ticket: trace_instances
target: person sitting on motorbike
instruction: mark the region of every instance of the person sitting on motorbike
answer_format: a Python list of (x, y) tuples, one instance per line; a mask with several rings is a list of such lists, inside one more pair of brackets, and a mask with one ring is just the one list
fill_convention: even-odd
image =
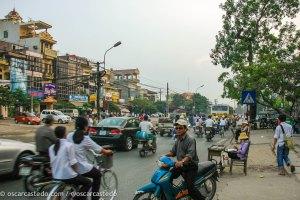
[(87, 151), (91, 149), (95, 151), (96, 153), (103, 154), (107, 156), (109, 156), (113, 154), (112, 150), (107, 150), (103, 148), (97, 144), (91, 139), (87, 133), (89, 123), (87, 119), (83, 117), (78, 117), (75, 122), (75, 131), (69, 134), (68, 134), (67, 138), (69, 142), (73, 143), (75, 148), (75, 154), (76, 158), (78, 161), (78, 173), (83, 176), (86, 177), (91, 178), (93, 179), (92, 188), (92, 193), (97, 195), (92, 195), (92, 200), (97, 200), (101, 197), (95, 193), (99, 192), (101, 177), (101, 175), (100, 170), (88, 162), (87, 155)]
[(177, 161), (175, 165), (174, 171), (172, 173), (172, 180), (182, 175), (182, 176), (187, 184), (188, 191), (192, 199), (203, 200), (205, 199), (197, 189), (195, 188), (194, 183), (196, 175), (197, 175), (199, 158), (198, 157), (196, 149), (196, 140), (192, 138), (187, 134), (188, 128), (188, 122), (180, 118), (176, 123), (176, 133), (178, 138), (170, 152), (165, 156), (172, 157), (177, 157)]
[(154, 130), (153, 124), (149, 121), (149, 119), (148, 115), (145, 115), (142, 122), (140, 122), (139, 126), (141, 129), (141, 131), (145, 132), (151, 135), (152, 141), (151, 146), (152, 144), (152, 147), (156, 148), (156, 135), (151, 132), (151, 130)]
[(225, 129), (226, 124), (227, 126), (227, 121), (226, 121), (224, 116), (223, 115), (219, 123), (220, 129), (226, 130)]
[(51, 115), (47, 115), (44, 119), (44, 121), (45, 125), (38, 128), (35, 133), (36, 149), (39, 155), (47, 157), (49, 157), (48, 151), (49, 147), (55, 143), (57, 139), (57, 138), (54, 133), (54, 131), (52, 127), (54, 123), (54, 117)]
[[(50, 161), (52, 169), (52, 175), (54, 179), (60, 180), (66, 183), (75, 185), (76, 186), (81, 186), (77, 192), (80, 193), (87, 193), (91, 186), (91, 181), (87, 178), (77, 173), (78, 171), (78, 161), (76, 158), (74, 145), (66, 140), (66, 128), (62, 126), (57, 126), (54, 131), (57, 139), (54, 145), (50, 146), (49, 151)], [(78, 195), (74, 199), (78, 200), (82, 200), (86, 199), (86, 196)]]
[(238, 148), (235, 146), (234, 145), (235, 150), (233, 151), (227, 151), (228, 153), (228, 157), (232, 159), (238, 159), (242, 160), (245, 159), (247, 151), (248, 151), (249, 145), (250, 143), (248, 139), (249, 139), (249, 138), (246, 133), (247, 132), (242, 132), (239, 137), (240, 142), (241, 140), (240, 147)]
[(205, 129), (209, 131), (212, 131), (214, 134), (214, 127), (213, 129), (214, 123), (214, 122), (211, 118), (213, 117), (210, 115), (209, 115), (207, 120), (206, 118), (205, 125)]

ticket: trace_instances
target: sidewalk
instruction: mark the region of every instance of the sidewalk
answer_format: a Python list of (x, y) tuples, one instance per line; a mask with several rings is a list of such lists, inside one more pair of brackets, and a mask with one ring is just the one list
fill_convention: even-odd
[[(253, 200), (259, 199), (262, 200), (290, 200), (300, 199), (300, 155), (291, 151), (289, 156), (296, 168), (296, 173), (285, 176), (279, 176), (277, 170), (276, 156), (271, 151), (271, 144), (273, 133), (271, 130), (260, 130), (251, 132), (251, 143), (248, 160), (248, 173), (246, 177), (243, 173), (243, 167), (237, 166), (233, 166), (233, 174), (229, 175), (229, 167), (226, 167), (224, 174), (220, 177), (220, 181), (218, 184), (217, 194), (215, 199), (222, 200), (236, 200), (234, 199)], [(300, 153), (300, 137), (296, 135), (295, 140), (297, 149)]]

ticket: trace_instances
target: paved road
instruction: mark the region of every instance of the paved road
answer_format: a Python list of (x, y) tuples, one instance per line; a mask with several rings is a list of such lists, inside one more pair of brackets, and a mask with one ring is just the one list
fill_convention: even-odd
[[(152, 154), (145, 158), (140, 158), (138, 152), (138, 148), (130, 152), (117, 152), (114, 156), (114, 165), (113, 169), (116, 173), (118, 177), (119, 181), (119, 185), (118, 198), (116, 199), (123, 200), (128, 200), (132, 199), (135, 191), (138, 187), (148, 182), (152, 174), (156, 167), (156, 160), (162, 155), (166, 154), (171, 148), (174, 143), (171, 138), (167, 137), (162, 137), (158, 136), (158, 150), (156, 154), (152, 155)], [(2, 176), (0, 179), (0, 191), (24, 191), (23, 186), (22, 180), (11, 180), (10, 177)], [(207, 160), (207, 147), (213, 143), (206, 142), (204, 138), (197, 138), (197, 147), (198, 155), (201, 161)], [(214, 144), (222, 139), (217, 135), (214, 139)], [(39, 198), (30, 198), (33, 199), (41, 199)], [(189, 133), (193, 136), (195, 134)], [(21, 199), (26, 199), (25, 197)], [(226, 134), (229, 135), (229, 132)]]

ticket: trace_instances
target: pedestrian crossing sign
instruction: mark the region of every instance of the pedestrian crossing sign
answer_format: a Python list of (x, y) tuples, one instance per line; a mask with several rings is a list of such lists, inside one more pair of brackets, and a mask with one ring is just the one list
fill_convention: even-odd
[(243, 91), (242, 94), (242, 104), (256, 104), (256, 92), (254, 91)]

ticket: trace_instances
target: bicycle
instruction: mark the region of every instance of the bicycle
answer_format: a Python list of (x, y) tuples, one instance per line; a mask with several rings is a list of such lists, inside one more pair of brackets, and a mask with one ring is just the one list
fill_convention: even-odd
[[(112, 200), (116, 197), (117, 193), (118, 185), (118, 180), (116, 175), (114, 171), (110, 169), (113, 165), (112, 158), (112, 156), (109, 156), (109, 157), (99, 154), (92, 150), (89, 150), (92, 155), (87, 154), (87, 157), (89, 161), (100, 169), (101, 175), (101, 184), (99, 193), (100, 197), (100, 199), (105, 200)], [(53, 180), (52, 183), (54, 185), (49, 194), (47, 200), (72, 200), (74, 197), (74, 195), (78, 189), (75, 185), (69, 184), (59, 180)], [(87, 199), (90, 199), (91, 197), (89, 194)]]

